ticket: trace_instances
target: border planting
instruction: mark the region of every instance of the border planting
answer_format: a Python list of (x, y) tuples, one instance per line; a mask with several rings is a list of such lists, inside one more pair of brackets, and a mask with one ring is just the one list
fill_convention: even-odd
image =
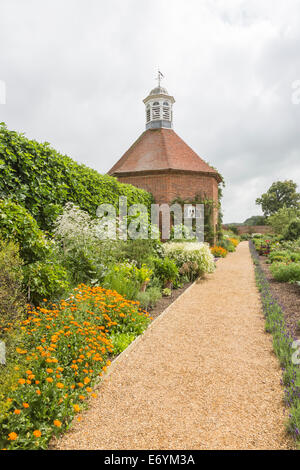
[(260, 265), (258, 254), (253, 243), (249, 242), (250, 251), (255, 267), (255, 275), (257, 286), (260, 292), (263, 311), (266, 320), (265, 327), (266, 332), (271, 333), (273, 337), (273, 345), (274, 351), (280, 362), (283, 374), (282, 383), (284, 386), (284, 400), (286, 405), (289, 409), (289, 416), (287, 424), (287, 431), (295, 438), (296, 445), (300, 446), (300, 367), (292, 361), (295, 351), (292, 346), (294, 341), (287, 329), (285, 322), (283, 311), (271, 293), (270, 285)]

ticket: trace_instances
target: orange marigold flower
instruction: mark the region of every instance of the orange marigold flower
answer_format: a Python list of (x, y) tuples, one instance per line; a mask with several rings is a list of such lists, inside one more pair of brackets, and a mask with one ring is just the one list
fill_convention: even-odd
[(61, 388), (60, 389), (64, 388), (64, 384), (59, 382), (56, 384), (57, 388)]
[(41, 431), (39, 430), (35, 430), (34, 432), (33, 430), (33, 435), (37, 438), (41, 437)]
[(14, 414), (19, 415), (21, 412), (21, 410), (19, 409), (15, 409), (14, 412)]
[(55, 421), (53, 422), (56, 427), (61, 427), (62, 424), (61, 421), (57, 420), (53, 420)]
[(80, 408), (78, 404), (74, 404), (73, 407), (75, 412), (79, 412), (80, 410)]
[(49, 368), (47, 368), (46, 371), (48, 373), (52, 373), (53, 371), (53, 369)]
[(18, 383), (24, 385), (22, 384), (26, 384), (24, 383), (26, 382), (25, 379), (20, 379), (19, 378)]
[(53, 382), (53, 378), (49, 377), (47, 377), (46, 380), (47, 382), (52, 383)]
[(10, 432), (12, 433), (9, 433), (8, 437), (9, 438), (7, 439), (12, 441), (17, 439), (18, 438), (18, 434), (14, 432)]
[(84, 384), (88, 384), (90, 382), (90, 378), (89, 377), (85, 377), (84, 380)]
[(41, 395), (41, 392), (38, 388), (36, 391), (36, 394)]
[(24, 404), (23, 402), (23, 407), (25, 408), (29, 408), (29, 404), (25, 402)]

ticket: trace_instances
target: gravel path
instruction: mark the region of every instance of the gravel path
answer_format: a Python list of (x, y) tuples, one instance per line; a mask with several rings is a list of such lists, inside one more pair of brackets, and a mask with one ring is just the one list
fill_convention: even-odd
[(57, 444), (55, 448), (64, 449), (286, 449), (292, 446), (284, 431), (285, 416), (282, 401), (283, 391), (280, 385), (281, 372), (277, 360), (272, 352), (271, 337), (264, 333), (264, 322), (254, 278), (254, 271), (247, 242), (239, 244), (236, 252), (217, 262), (217, 270), (205, 280), (193, 285), (161, 316), (150, 327), (111, 367), (110, 372), (99, 386), (98, 398), (94, 399), (89, 410), (83, 414), (81, 422), (77, 423)]

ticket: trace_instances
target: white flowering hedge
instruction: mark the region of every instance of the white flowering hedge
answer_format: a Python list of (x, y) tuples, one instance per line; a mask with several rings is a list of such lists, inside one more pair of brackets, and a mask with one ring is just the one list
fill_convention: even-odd
[(166, 256), (174, 261), (180, 269), (180, 273), (187, 276), (191, 280), (192, 280), (207, 273), (212, 273), (215, 268), (214, 258), (211, 252), (208, 244), (197, 242), (168, 242), (163, 245), (163, 249)]

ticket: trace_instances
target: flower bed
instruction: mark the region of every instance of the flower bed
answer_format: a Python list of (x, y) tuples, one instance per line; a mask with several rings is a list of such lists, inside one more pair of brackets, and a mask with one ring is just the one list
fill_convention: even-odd
[(46, 448), (51, 435), (57, 435), (69, 426), (74, 416), (82, 410), (88, 397), (93, 396), (92, 388), (109, 363), (108, 358), (113, 355), (114, 347), (110, 337), (117, 338), (121, 335), (129, 335), (131, 340), (145, 329), (150, 321), (149, 316), (138, 308), (138, 302), (129, 301), (114, 291), (80, 285), (68, 300), (49, 306), (33, 308), (28, 307), (28, 317), (18, 325), (19, 338), (14, 360), (16, 364), (17, 377), (6, 402), (6, 409), (0, 420), (0, 448), (20, 449)]
[(263, 310), (266, 321), (265, 330), (273, 335), (273, 348), (280, 362), (283, 372), (283, 383), (285, 387), (285, 402), (289, 408), (289, 419), (287, 425), (287, 429), (294, 437), (298, 444), (300, 443), (300, 369), (299, 365), (293, 363), (292, 359), (295, 351), (292, 347), (293, 343), (293, 339), (286, 326), (283, 311), (272, 294), (269, 283), (259, 263), (259, 258), (254, 245), (250, 241), (250, 249), (255, 266), (255, 272), (257, 285), (260, 291)]

